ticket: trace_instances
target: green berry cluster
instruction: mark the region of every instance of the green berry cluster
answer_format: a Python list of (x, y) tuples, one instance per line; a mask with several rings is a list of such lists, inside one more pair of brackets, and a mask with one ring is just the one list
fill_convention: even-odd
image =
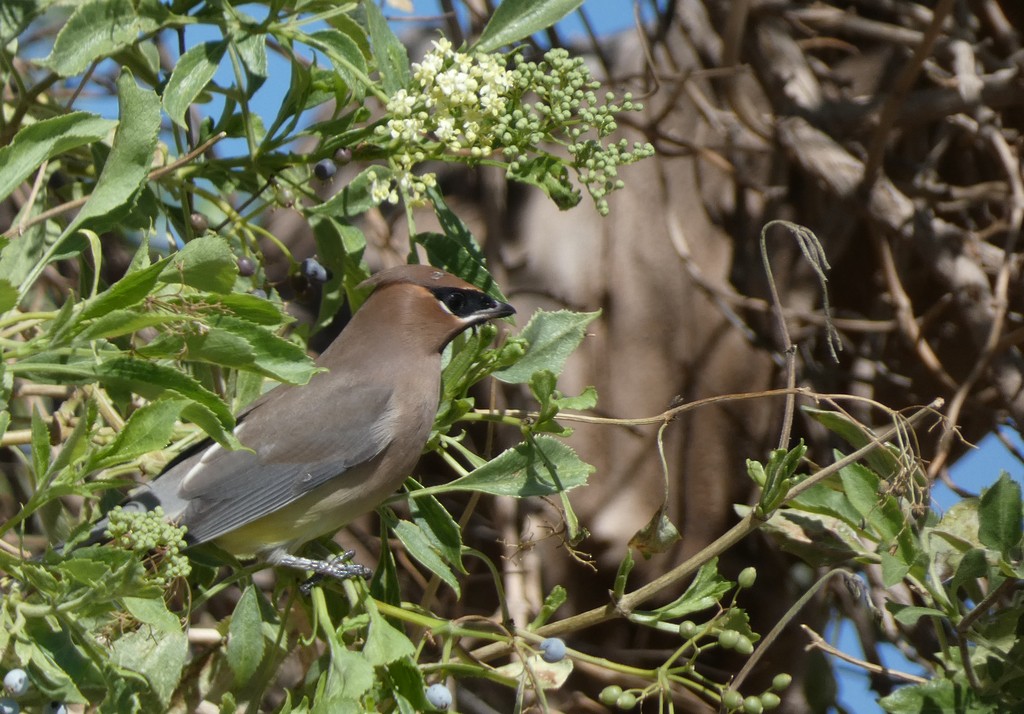
[(750, 695), (745, 697), (737, 691), (730, 689), (725, 691), (722, 696), (723, 707), (730, 712), (741, 712), (745, 714), (760, 714), (765, 711), (771, 711), (781, 706), (781, 698), (777, 693), (785, 690), (792, 683), (792, 676), (786, 673), (780, 673), (774, 677), (771, 688), (759, 695)]
[(605, 144), (601, 142), (617, 129), (616, 114), (643, 109), (627, 92), (618, 104), (613, 93), (598, 97), (599, 83), (593, 80), (583, 59), (557, 48), (548, 51), (540, 62), (527, 61), (522, 54), (515, 54), (510, 70), (503, 54), (457, 52), (448, 40), (441, 38), (420, 62), (412, 65), (413, 86), (397, 91), (387, 102), (388, 119), (375, 129), (377, 140), (389, 146), (396, 182), (374, 186), (373, 196), (376, 201), (397, 202), (400, 192), (407, 202), (418, 204), (435, 181), (433, 174), (413, 175), (413, 167), (429, 159), (453, 159), (473, 163), (501, 154), (510, 177), (516, 178), (533, 156), (551, 157), (539, 147), (546, 142), (564, 146), (569, 156), (566, 162), (576, 173), (602, 214), (608, 213), (607, 194), (624, 186), (617, 174), (617, 168), (654, 154), (651, 144), (622, 141)]
[(165, 586), (175, 579), (187, 577), (191, 570), (189, 560), (182, 552), (187, 545), (184, 539), (186, 527), (169, 524), (162, 508), (158, 506), (152, 511), (127, 510), (117, 505), (108, 515), (108, 525), (105, 534), (115, 546), (141, 554), (152, 554), (148, 561), (156, 581)]
[[(548, 51), (540, 62), (528, 61), (520, 55), (515, 56), (519, 107), (512, 111), (506, 124), (498, 127), (511, 160), (510, 170), (515, 172), (528, 158), (526, 151), (545, 140), (564, 144), (571, 158), (571, 165), (594, 200), (598, 211), (605, 216), (608, 211), (607, 194), (624, 186), (617, 173), (618, 167), (653, 155), (655, 149), (648, 143), (635, 142), (631, 147), (627, 140), (605, 144), (600, 141), (618, 129), (616, 115), (622, 112), (643, 110), (642, 104), (634, 102), (630, 92), (624, 95), (620, 104), (615, 104), (615, 93), (607, 92), (601, 100), (596, 93), (601, 84), (593, 80), (583, 58), (570, 56), (565, 49), (556, 48)], [(531, 96), (536, 99), (531, 103), (522, 100)]]

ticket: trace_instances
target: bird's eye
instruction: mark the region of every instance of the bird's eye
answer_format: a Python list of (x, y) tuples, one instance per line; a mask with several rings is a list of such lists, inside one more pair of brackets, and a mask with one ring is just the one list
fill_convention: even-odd
[(452, 314), (460, 315), (466, 304), (466, 297), (460, 292), (451, 292), (443, 297), (443, 301), (446, 307), (450, 310)]

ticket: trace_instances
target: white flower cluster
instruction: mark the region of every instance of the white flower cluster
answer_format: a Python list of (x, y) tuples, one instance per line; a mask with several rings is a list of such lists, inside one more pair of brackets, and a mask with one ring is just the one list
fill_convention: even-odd
[(387, 109), (393, 117), (387, 124), (387, 131), (393, 139), (412, 143), (430, 134), (454, 152), (469, 151), (478, 156), (487, 156), (491, 149), (491, 137), (486, 125), (506, 114), (508, 94), (515, 85), (514, 74), (506, 69), (501, 56), (483, 53), (471, 55), (453, 50), (451, 42), (443, 38), (433, 42), (434, 47), (421, 62), (412, 64), (415, 94), (403, 89), (395, 93), (388, 102)]
[[(414, 85), (412, 90), (400, 89), (388, 101), (387, 110), (391, 117), (385, 125), (376, 129), (379, 135), (409, 146), (413, 150), (395, 156), (398, 170), (397, 184), (410, 201), (422, 202), (425, 191), (436, 184), (435, 174), (413, 175), (412, 167), (426, 158), (423, 153), (412, 148), (425, 141), (436, 140), (452, 153), (465, 153), (474, 158), (490, 156), (493, 144), (491, 126), (506, 113), (509, 92), (515, 87), (515, 75), (505, 68), (503, 56), (482, 53), (472, 55), (454, 51), (450, 41), (442, 38), (433, 42), (434, 49), (427, 53), (422, 62), (412, 64)], [(393, 192), (381, 186), (374, 193), (394, 204), (396, 197)]]

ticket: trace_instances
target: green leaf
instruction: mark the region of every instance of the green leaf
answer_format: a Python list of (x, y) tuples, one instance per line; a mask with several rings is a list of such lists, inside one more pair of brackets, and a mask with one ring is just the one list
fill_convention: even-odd
[(491, 52), (552, 26), (568, 14), (579, 8), (583, 0), (503, 0), (498, 6), (472, 49), (479, 52)]
[(96, 296), (82, 303), (80, 316), (82, 320), (90, 320), (105, 316), (117, 310), (128, 308), (142, 301), (154, 288), (166, 263), (162, 261), (148, 267), (130, 272), (113, 284), (110, 288)]
[(327, 29), (312, 33), (303, 38), (307, 44), (325, 53), (338, 73), (359, 100), (365, 95), (365, 78), (368, 72), (365, 58), (356, 42), (346, 33), (333, 29)]
[(267, 66), (266, 34), (258, 32), (252, 32), (235, 39), (235, 46), (248, 72), (254, 77), (261, 80), (267, 78)]
[(580, 203), (582, 195), (573, 185), (565, 162), (557, 157), (546, 155), (540, 155), (519, 163), (507, 172), (507, 176), (512, 180), (539, 188), (561, 210), (571, 209)]
[(39, 62), (63, 77), (70, 77), (81, 73), (93, 63), (111, 55), (135, 43), (141, 33), (149, 32), (157, 28), (157, 24), (136, 12), (131, 0), (85, 0), (79, 3), (56, 37), (51, 54)]
[(140, 187), (146, 180), (156, 146), (160, 123), (159, 101), (153, 91), (138, 87), (130, 71), (125, 68), (117, 80), (119, 112), (119, 123), (110, 152), (94, 188), (84, 206), (63, 232), (60, 240), (67, 238), (88, 221), (90, 228), (99, 232), (106, 230), (129, 210)]
[(392, 515), (387, 521), (392, 530), (412, 557), (437, 576), (453, 590), (457, 597), (461, 596), (459, 582), (437, 548), (419, 525), (405, 520), (399, 520)]
[(643, 622), (665, 621), (682, 617), (688, 614), (704, 610), (716, 605), (724, 594), (730, 590), (733, 583), (719, 575), (717, 569), (718, 560), (715, 556), (701, 567), (696, 576), (685, 592), (673, 602), (651, 611), (636, 611), (630, 616), (631, 620)]
[(323, 701), (329, 704), (320, 711), (344, 713), (365, 711), (357, 702), (374, 684), (375, 679), (373, 666), (369, 663), (362, 653), (355, 652), (342, 648), (332, 649), (330, 666), (323, 699), (318, 697), (318, 704)]
[(506, 301), (505, 297), (487, 269), (484, 255), (476, 239), (466, 225), (447, 205), (442, 194), (436, 187), (431, 187), (427, 193), (444, 234), (426, 233), (415, 236), (415, 240), (426, 248), (429, 260), (432, 265), (443, 268), (471, 283), (499, 300)]
[(7, 280), (0, 279), (0, 312), (7, 312), (16, 306), (18, 301), (18, 290)]
[[(67, 364), (21, 361), (17, 366), (17, 373), (30, 375), (41, 380), (57, 379), (79, 383), (98, 381), (131, 390), (148, 399), (153, 400), (170, 391), (188, 399), (205, 409), (207, 414), (216, 418), (223, 428), (230, 430), (234, 425), (234, 418), (227, 406), (218, 396), (201, 385), (194, 379), (170, 367), (132, 358), (117, 356), (97, 362), (78, 362)], [(182, 414), (205, 428), (207, 424), (193, 417), (190, 406)]]
[(39, 413), (38, 409), (33, 406), (31, 424), (31, 447), (33, 470), (37, 489), (41, 486), (42, 482), (48, 471), (51, 458), (51, 449), (49, 428)]
[(995, 484), (984, 490), (981, 497), (979, 513), (979, 537), (982, 543), (1006, 556), (1021, 543), (1023, 521), (1021, 485), (1014, 480), (1004, 471)]
[(182, 283), (203, 290), (216, 293), (231, 293), (238, 275), (237, 261), (226, 240), (218, 236), (207, 235), (196, 238), (185, 245), (183, 249), (172, 255), (160, 263), (165, 265), (160, 275), (160, 280), (169, 283)]
[(163, 399), (148, 404), (138, 409), (128, 418), (123, 428), (109, 445), (97, 453), (90, 465), (92, 471), (118, 464), (127, 463), (138, 457), (164, 448), (170, 440), (176, 421), (189, 401), (182, 399)]
[(322, 286), (320, 309), (314, 330), (322, 329), (332, 322), (347, 298), (350, 305), (356, 304), (356, 286), (370, 275), (363, 256), (366, 245), (365, 237), (359, 228), (346, 224), (331, 217), (322, 215), (311, 217), (309, 222), (313, 230), (317, 246), (317, 256), (330, 273), (330, 279)]
[(880, 557), (882, 576), (882, 580), (885, 587), (892, 587), (903, 580), (910, 571), (912, 565), (884, 550), (880, 553)]
[(46, 119), (24, 126), (14, 137), (10, 144), (0, 149), (0, 200), (5, 198), (48, 159), (81, 146), (102, 140), (117, 126), (117, 122), (86, 112), (79, 111)]
[(5, 47), (26, 29), (32, 21), (41, 11), (38, 5), (38, 0), (5, 0), (0, 6), (0, 47)]
[[(861, 517), (867, 520), (875, 515), (880, 507), (880, 503), (884, 496), (880, 494), (880, 479), (873, 471), (863, 465), (854, 463), (840, 471), (840, 479), (843, 486), (843, 491), (850, 503)], [(842, 455), (836, 454), (837, 461)]]
[(151, 327), (155, 327), (183, 322), (189, 319), (179, 314), (156, 312), (140, 312), (136, 307), (114, 310), (99, 318), (87, 323), (75, 337), (75, 341), (80, 343), (103, 339), (111, 339)]
[[(801, 407), (802, 411), (842, 438), (857, 450), (876, 440), (876, 436), (873, 432), (851, 418), (839, 413), (805, 406)], [(888, 477), (897, 473), (902, 469), (895, 446), (888, 444), (881, 448), (875, 448), (864, 457), (871, 469), (884, 477)]]
[(178, 617), (169, 611), (162, 597), (147, 598), (133, 597), (123, 597), (122, 603), (129, 614), (141, 623), (153, 626), (160, 630), (167, 632), (181, 632), (181, 625)]
[(580, 313), (563, 310), (551, 312), (537, 310), (519, 336), (527, 341), (528, 345), (527, 351), (519, 361), (512, 366), (494, 373), (495, 377), (507, 383), (527, 383), (534, 372), (545, 369), (556, 375), (561, 374), (567, 359), (576, 349), (585, 337), (587, 326), (599, 316), (600, 312)]
[(254, 586), (250, 585), (244, 591), (233, 612), (229, 626), (226, 653), (228, 663), (235, 676), (235, 683), (239, 686), (246, 684), (256, 672), (263, 657), (265, 645), (261, 616), (257, 593)]
[(408, 86), (410, 78), (410, 69), (409, 58), (405, 47), (392, 30), (375, 2), (365, 2), (362, 6), (366, 13), (369, 34), (384, 90), (388, 95), (392, 95), (399, 90)]
[(180, 57), (163, 92), (163, 106), (171, 120), (183, 128), (188, 128), (185, 117), (189, 108), (204, 90), (213, 78), (229, 44), (225, 40), (214, 42), (208, 42), (193, 46)]
[(925, 683), (909, 685), (901, 687), (891, 694), (879, 700), (879, 705), (890, 714), (943, 714), (954, 711), (958, 714), (971, 714), (992, 713), (999, 710), (978, 702), (973, 690), (967, 686), (957, 684), (948, 679), (933, 679)]
[(384, 666), (406, 657), (411, 657), (415, 652), (415, 647), (405, 634), (393, 626), (373, 608), (370, 612), (370, 623), (366, 641), (362, 650), (363, 655), (370, 664), (376, 667)]
[(903, 605), (889, 600), (885, 605), (886, 609), (892, 613), (896, 621), (904, 625), (912, 627), (916, 625), (918, 621), (921, 617), (938, 617), (945, 618), (945, 613), (937, 609), (928, 607)]
[[(776, 510), (762, 528), (777, 541), (782, 549), (796, 555), (815, 567), (841, 563), (861, 555), (864, 549), (856, 531), (840, 519), (825, 515), (801, 512), (791, 509)], [(750, 507), (736, 505), (734, 509), (743, 517), (751, 511)]]
[(188, 652), (187, 636), (178, 628), (172, 631), (151, 627), (143, 627), (118, 638), (111, 647), (110, 662), (118, 668), (142, 675), (149, 684), (149, 692), (156, 701), (145, 702), (151, 707), (158, 706), (160, 710), (166, 710), (178, 685)]
[(552, 495), (585, 484), (594, 467), (582, 461), (570, 447), (554, 438), (542, 435), (507, 450), (468, 475), (447, 483), (425, 489), (433, 494), (458, 491), (475, 491), (502, 496), (524, 497)]
[[(467, 572), (462, 563), (462, 541), (460, 528), (450, 513), (432, 496), (410, 497), (409, 509), (412, 520), (423, 532), (446, 561), (463, 573)], [(407, 484), (417, 483), (410, 479)]]

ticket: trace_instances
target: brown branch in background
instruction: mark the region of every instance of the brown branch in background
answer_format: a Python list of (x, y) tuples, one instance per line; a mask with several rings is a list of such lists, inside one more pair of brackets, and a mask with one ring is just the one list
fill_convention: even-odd
[(939, 37), (944, 22), (953, 9), (956, 0), (940, 0), (928, 29), (924, 34), (911, 59), (903, 68), (886, 95), (885, 103), (879, 113), (877, 125), (867, 145), (868, 152), (863, 173), (863, 181), (866, 190), (872, 187), (879, 174), (884, 156), (889, 133), (904, 101), (914, 82), (917, 78), (926, 59), (931, 55), (933, 46)]

